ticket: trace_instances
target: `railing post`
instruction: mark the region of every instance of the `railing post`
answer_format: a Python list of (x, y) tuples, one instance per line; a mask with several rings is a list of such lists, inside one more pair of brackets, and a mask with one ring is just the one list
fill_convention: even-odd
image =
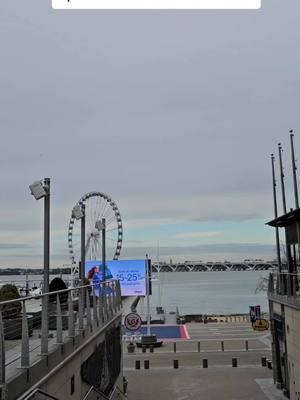
[(48, 306), (49, 308), (48, 299), (48, 294), (42, 296), (42, 312), (41, 333), (41, 355), (47, 355), (48, 353), (48, 337), (49, 333), (48, 324)]
[(29, 341), (28, 324), (26, 310), (26, 308), (25, 299), (22, 303), (22, 332), (21, 353), (21, 368), (29, 368)]
[(97, 300), (95, 292), (95, 286), (93, 286), (93, 317), (93, 327), (95, 328), (99, 326), (98, 318), (97, 307)]
[(74, 320), (73, 307), (73, 303), (71, 293), (71, 291), (68, 291), (68, 334), (70, 338), (74, 338)]
[(116, 294), (116, 281), (112, 281), (112, 299), (113, 315), (116, 311), (117, 312)]
[(56, 302), (56, 344), (60, 345), (63, 344), (62, 325), (62, 315), (60, 301), (59, 293), (57, 293)]
[(5, 376), (5, 349), (4, 330), (2, 318), (2, 313), (0, 310), (0, 386), (3, 388), (5, 384), (6, 377)]
[(111, 319), (113, 315), (112, 301), (112, 297), (110, 291), (108, 295), (107, 294), (108, 302), (108, 319)]
[(293, 297), (296, 297), (297, 295), (297, 287), (296, 283), (297, 279), (297, 274), (293, 274), (292, 277), (292, 293)]
[(91, 332), (92, 330), (91, 313), (90, 300), (89, 286), (86, 290), (86, 307), (87, 323), (88, 328), (89, 328)]
[(121, 294), (120, 283), (121, 282), (117, 281), (117, 301), (118, 309), (120, 310), (122, 306), (122, 301)]
[(97, 304), (98, 316), (99, 326), (101, 326), (102, 328), (104, 321), (105, 323), (104, 319), (103, 306), (103, 295), (101, 291), (99, 294), (99, 297), (97, 299)]
[(83, 288), (80, 288), (79, 290), (79, 294), (78, 303), (79, 301), (78, 308), (78, 317), (79, 321), (78, 325), (79, 331), (83, 331), (83, 316), (84, 300), (83, 293), (84, 295)]
[(105, 284), (106, 283), (102, 284), (101, 291), (99, 298), (100, 299), (101, 299), (100, 305), (102, 314), (102, 320), (104, 324), (107, 320), (107, 305), (105, 289)]

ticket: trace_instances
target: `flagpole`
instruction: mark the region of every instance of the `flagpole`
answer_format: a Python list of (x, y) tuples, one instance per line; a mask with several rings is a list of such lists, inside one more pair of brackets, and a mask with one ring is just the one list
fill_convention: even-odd
[(297, 182), (297, 169), (294, 150), (293, 136), (294, 138), (293, 130), (290, 130), (290, 136), (291, 148), (292, 162), (293, 178), (294, 188), (295, 204), (295, 208), (298, 209), (299, 207), (298, 191)]
[(149, 262), (148, 255), (146, 255), (146, 291), (147, 309), (147, 336), (151, 336), (151, 325), (150, 306), (150, 286), (149, 277), (150, 279), (149, 272), (150, 274), (149, 267)]
[(161, 289), (160, 272), (160, 262), (159, 245), (159, 240), (157, 240), (157, 255), (158, 271), (158, 306), (162, 306), (161, 293)]
[[(272, 175), (273, 189), (274, 210), (274, 215), (276, 220), (278, 217), (277, 197), (276, 192), (276, 181), (274, 163), (275, 159), (274, 154), (271, 154)], [(279, 228), (277, 227), (275, 228), (276, 236), (276, 240), (277, 260), (279, 273), (281, 273), (281, 262), (280, 247), (279, 232)]]

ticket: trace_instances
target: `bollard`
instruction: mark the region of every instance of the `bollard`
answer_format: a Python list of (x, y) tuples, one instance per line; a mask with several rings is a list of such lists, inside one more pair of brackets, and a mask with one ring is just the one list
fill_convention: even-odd
[(224, 341), (221, 341), (221, 351), (224, 352)]
[(245, 350), (248, 351), (249, 349), (248, 339), (247, 341), (246, 339), (245, 344)]
[(203, 368), (208, 368), (208, 359), (204, 359), (202, 360), (203, 366)]
[(149, 369), (149, 365), (150, 366), (149, 360), (144, 360), (144, 369)]
[(268, 369), (272, 370), (272, 361), (271, 360), (267, 360), (267, 365)]
[(233, 368), (237, 368), (238, 364), (238, 362), (237, 358), (232, 358), (232, 366)]
[(179, 365), (179, 361), (177, 360), (173, 360), (173, 365), (174, 369), (178, 369)]
[(154, 351), (154, 346), (152, 345), (150, 345), (150, 353), (153, 353)]
[(140, 360), (136, 360), (135, 363), (135, 369), (140, 370)]
[(142, 352), (145, 353), (146, 353), (146, 347), (144, 344), (142, 347)]
[(173, 349), (175, 354), (177, 350), (176, 343), (175, 341), (173, 344)]
[(267, 365), (267, 361), (266, 357), (262, 357), (261, 359), (261, 363), (262, 367), (266, 367)]
[(198, 348), (198, 352), (200, 352), (200, 342), (197, 343)]

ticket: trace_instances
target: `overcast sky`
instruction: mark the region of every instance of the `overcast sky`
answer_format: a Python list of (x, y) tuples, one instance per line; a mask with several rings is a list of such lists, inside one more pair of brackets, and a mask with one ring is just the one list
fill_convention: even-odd
[(124, 233), (122, 257), (142, 257), (148, 252), (155, 260), (158, 239), (161, 258), (215, 260), (259, 257), (274, 258), (274, 231), (263, 224), (274, 217), (273, 209), (270, 152), (276, 151), (278, 140), (283, 144), (289, 207), (293, 207), (288, 129), (295, 129), (296, 154), (300, 153), (299, 99), (300, 95), (300, 52), (299, 0), (264, 0), (260, 11), (52, 11), (50, 0), (11, 0), (0, 2), (0, 101), (1, 143), (0, 166), (0, 266), (40, 266), (42, 262), (43, 224), (43, 204), (32, 199), (27, 186), (37, 179), (48, 177), (52, 178), (51, 217), (52, 266), (68, 263), (67, 231), (71, 210), (80, 197), (91, 190), (108, 193), (117, 203), (122, 216)]

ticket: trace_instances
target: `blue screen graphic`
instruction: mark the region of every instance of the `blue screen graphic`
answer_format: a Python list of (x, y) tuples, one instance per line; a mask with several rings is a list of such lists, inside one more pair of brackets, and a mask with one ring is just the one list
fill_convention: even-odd
[[(146, 271), (145, 264), (145, 260), (112, 260), (106, 262), (106, 279), (116, 279), (120, 281), (121, 291), (122, 296), (145, 296), (146, 292), (146, 283), (145, 275)], [(97, 284), (103, 280), (103, 270), (101, 261), (85, 261), (85, 275), (93, 284)]]

